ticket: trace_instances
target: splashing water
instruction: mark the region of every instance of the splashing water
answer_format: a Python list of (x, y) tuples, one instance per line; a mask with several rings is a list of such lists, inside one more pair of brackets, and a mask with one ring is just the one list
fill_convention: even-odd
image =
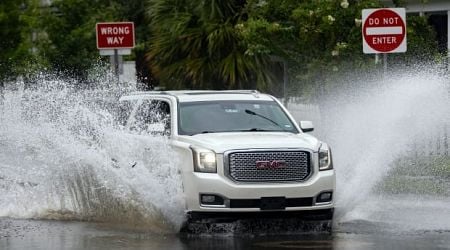
[[(321, 110), (322, 123), (319, 127), (320, 138), (325, 140), (332, 146), (337, 176), (337, 209), (336, 218), (338, 223), (356, 219), (390, 221), (395, 217), (411, 216), (411, 213), (401, 214), (412, 209), (420, 210), (418, 199), (422, 201), (422, 205), (439, 203), (439, 209), (444, 208), (441, 203), (450, 204), (450, 198), (429, 198), (414, 196), (391, 198), (386, 195), (374, 192), (374, 187), (384, 179), (392, 168), (395, 161), (413, 152), (413, 145), (420, 147), (427, 148), (429, 139), (438, 136), (437, 132), (444, 127), (448, 131), (450, 123), (450, 105), (448, 80), (435, 74), (422, 71), (414, 73), (390, 76), (388, 80), (381, 80), (370, 82), (361, 82), (359, 87), (354, 86), (328, 98)], [(426, 219), (439, 218), (431, 212)], [(411, 227), (411, 221), (411, 217), (406, 219)], [(445, 230), (450, 230), (448, 223)], [(385, 212), (389, 207), (390, 213)]]
[[(99, 80), (95, 90), (75, 90), (73, 81), (49, 78), (44, 76), (35, 80), (33, 89), (21, 90), (6, 90), (3, 102), (0, 106), (0, 208), (0, 217), (70, 219), (115, 222), (149, 228), (154, 231), (173, 232), (179, 230), (184, 218), (184, 203), (181, 180), (177, 167), (179, 161), (164, 137), (135, 137), (121, 130), (114, 119), (115, 105), (124, 89), (114, 88)], [(389, 174), (393, 162), (410, 152), (412, 144), (419, 142), (418, 146), (427, 147), (421, 142), (435, 135), (436, 128), (450, 124), (448, 81), (436, 75), (421, 71), (416, 74), (392, 76), (390, 81), (361, 82), (360, 87), (345, 89), (321, 102), (320, 114), (321, 122), (317, 129), (318, 137), (332, 146), (337, 176), (337, 223), (359, 219), (385, 221), (407, 211), (405, 216), (414, 218), (420, 215), (414, 212), (422, 202), (426, 202), (428, 211), (439, 210), (441, 214), (447, 213), (450, 202), (447, 197), (429, 198), (432, 202), (416, 196), (403, 198), (381, 197), (373, 192), (373, 187)], [(426, 229), (445, 228), (450, 224), (445, 220), (438, 225), (434, 224), (427, 225)], [(435, 218), (432, 212), (427, 212), (423, 220), (431, 221)], [(409, 219), (401, 222), (413, 228), (414, 222)]]
[(177, 168), (178, 159), (164, 137), (134, 137), (122, 131), (114, 119), (114, 109), (119, 96), (124, 90), (103, 85), (95, 90), (76, 90), (72, 81), (42, 76), (35, 81), (32, 89), (22, 90), (5, 90), (3, 103), (0, 107), (0, 193), (0, 217), (70, 219), (115, 222), (146, 227), (154, 231), (170, 232), (179, 230), (184, 218), (184, 200), (182, 194), (181, 178)]

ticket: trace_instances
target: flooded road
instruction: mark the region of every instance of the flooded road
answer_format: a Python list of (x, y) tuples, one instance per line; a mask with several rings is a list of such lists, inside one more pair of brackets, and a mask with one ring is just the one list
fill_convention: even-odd
[(114, 117), (114, 102), (122, 92), (112, 90), (108, 97), (106, 91), (74, 91), (66, 81), (42, 82), (43, 86), (28, 90), (11, 89), (5, 92), (4, 102), (0, 107), (0, 250), (7, 249), (450, 249), (450, 204), (449, 111), (448, 80), (428, 75), (412, 77), (406, 76), (384, 84), (376, 82), (372, 88), (362, 81), (360, 91), (352, 90), (313, 107), (292, 103), (288, 105), (297, 120), (312, 120), (318, 124), (315, 132), (332, 145), (337, 178), (335, 223), (331, 234), (308, 231), (301, 233), (293, 227), (281, 232), (278, 225), (270, 224), (239, 231), (235, 225), (221, 225), (222, 234), (189, 235), (177, 234), (183, 222), (185, 208), (181, 177), (178, 170), (179, 161), (166, 138), (130, 136), (117, 125)]
[(5, 218), (0, 220), (0, 248), (5, 250), (14, 249), (148, 249), (152, 250), (163, 249), (288, 249), (450, 249), (450, 231), (426, 231), (405, 233), (379, 230), (381, 225), (360, 221), (342, 225), (331, 234), (314, 233), (262, 236), (237, 236), (221, 235), (198, 237), (171, 234), (165, 235), (154, 234), (143, 230), (120, 229), (119, 225), (79, 222), (46, 221), (38, 220), (14, 220)]
[(115, 222), (101, 223), (57, 220), (41, 220), (0, 218), (0, 249), (4, 250), (29, 249), (133, 249), (148, 249), (152, 250), (167, 249), (310, 249), (450, 249), (450, 201), (449, 197), (426, 196), (409, 196), (398, 195), (388, 197), (374, 196), (357, 206), (350, 212), (337, 210), (335, 222), (331, 233), (313, 230), (310, 224), (290, 223), (294, 220), (286, 219), (284, 222), (258, 219), (250, 223), (244, 221), (216, 224), (215, 227), (221, 228), (218, 233), (185, 234), (172, 232), (155, 232), (154, 228), (137, 222)]

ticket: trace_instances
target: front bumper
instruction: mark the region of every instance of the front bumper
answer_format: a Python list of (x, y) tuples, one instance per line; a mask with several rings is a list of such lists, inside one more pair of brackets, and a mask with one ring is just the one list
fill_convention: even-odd
[[(334, 201), (324, 202), (317, 202), (318, 195), (323, 192), (331, 192), (334, 196), (335, 184), (335, 170), (321, 171), (316, 171), (307, 181), (299, 183), (240, 183), (234, 182), (224, 175), (223, 168), (217, 168), (223, 170), (216, 173), (201, 173), (195, 172), (185, 173), (187, 179), (184, 183), (184, 189), (186, 197), (187, 212), (250, 212), (273, 211), (296, 211), (319, 210), (330, 209), (334, 207)], [(207, 194), (216, 195), (222, 197), (224, 201), (222, 205), (206, 205), (202, 203), (200, 198), (202, 194)], [(272, 207), (267, 205), (267, 199), (283, 203), (279, 208), (277, 204)]]

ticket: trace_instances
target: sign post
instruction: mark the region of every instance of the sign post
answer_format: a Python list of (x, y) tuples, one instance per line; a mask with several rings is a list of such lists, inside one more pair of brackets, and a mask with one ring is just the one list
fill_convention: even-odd
[(387, 71), (387, 53), (403, 53), (407, 50), (406, 27), (406, 13), (404, 8), (384, 8), (380, 9), (366, 9), (362, 10), (362, 20), (363, 52), (366, 54), (374, 54), (383, 53), (383, 64), (384, 74), (386, 77)]
[(131, 54), (131, 50), (135, 45), (134, 22), (106, 22), (102, 23), (96, 23), (96, 29), (97, 47), (100, 51), (100, 55), (110, 55), (115, 75), (119, 83), (119, 76), (122, 72), (123, 68), (122, 63), (122, 55), (127, 55)]

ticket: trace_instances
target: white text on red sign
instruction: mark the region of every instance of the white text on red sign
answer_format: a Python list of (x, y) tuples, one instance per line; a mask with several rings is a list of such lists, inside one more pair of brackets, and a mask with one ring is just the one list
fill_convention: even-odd
[(96, 27), (97, 41), (97, 48), (102, 49), (113, 49), (134, 48), (134, 24), (131, 22), (113, 22), (111, 23), (97, 23)]
[[(124, 36), (117, 36), (120, 35), (129, 35), (131, 32), (129, 27), (102, 27), (100, 30), (101, 34), (107, 36), (106, 38), (108, 45), (121, 45), (123, 44)], [(108, 36), (111, 35), (113, 36)]]

